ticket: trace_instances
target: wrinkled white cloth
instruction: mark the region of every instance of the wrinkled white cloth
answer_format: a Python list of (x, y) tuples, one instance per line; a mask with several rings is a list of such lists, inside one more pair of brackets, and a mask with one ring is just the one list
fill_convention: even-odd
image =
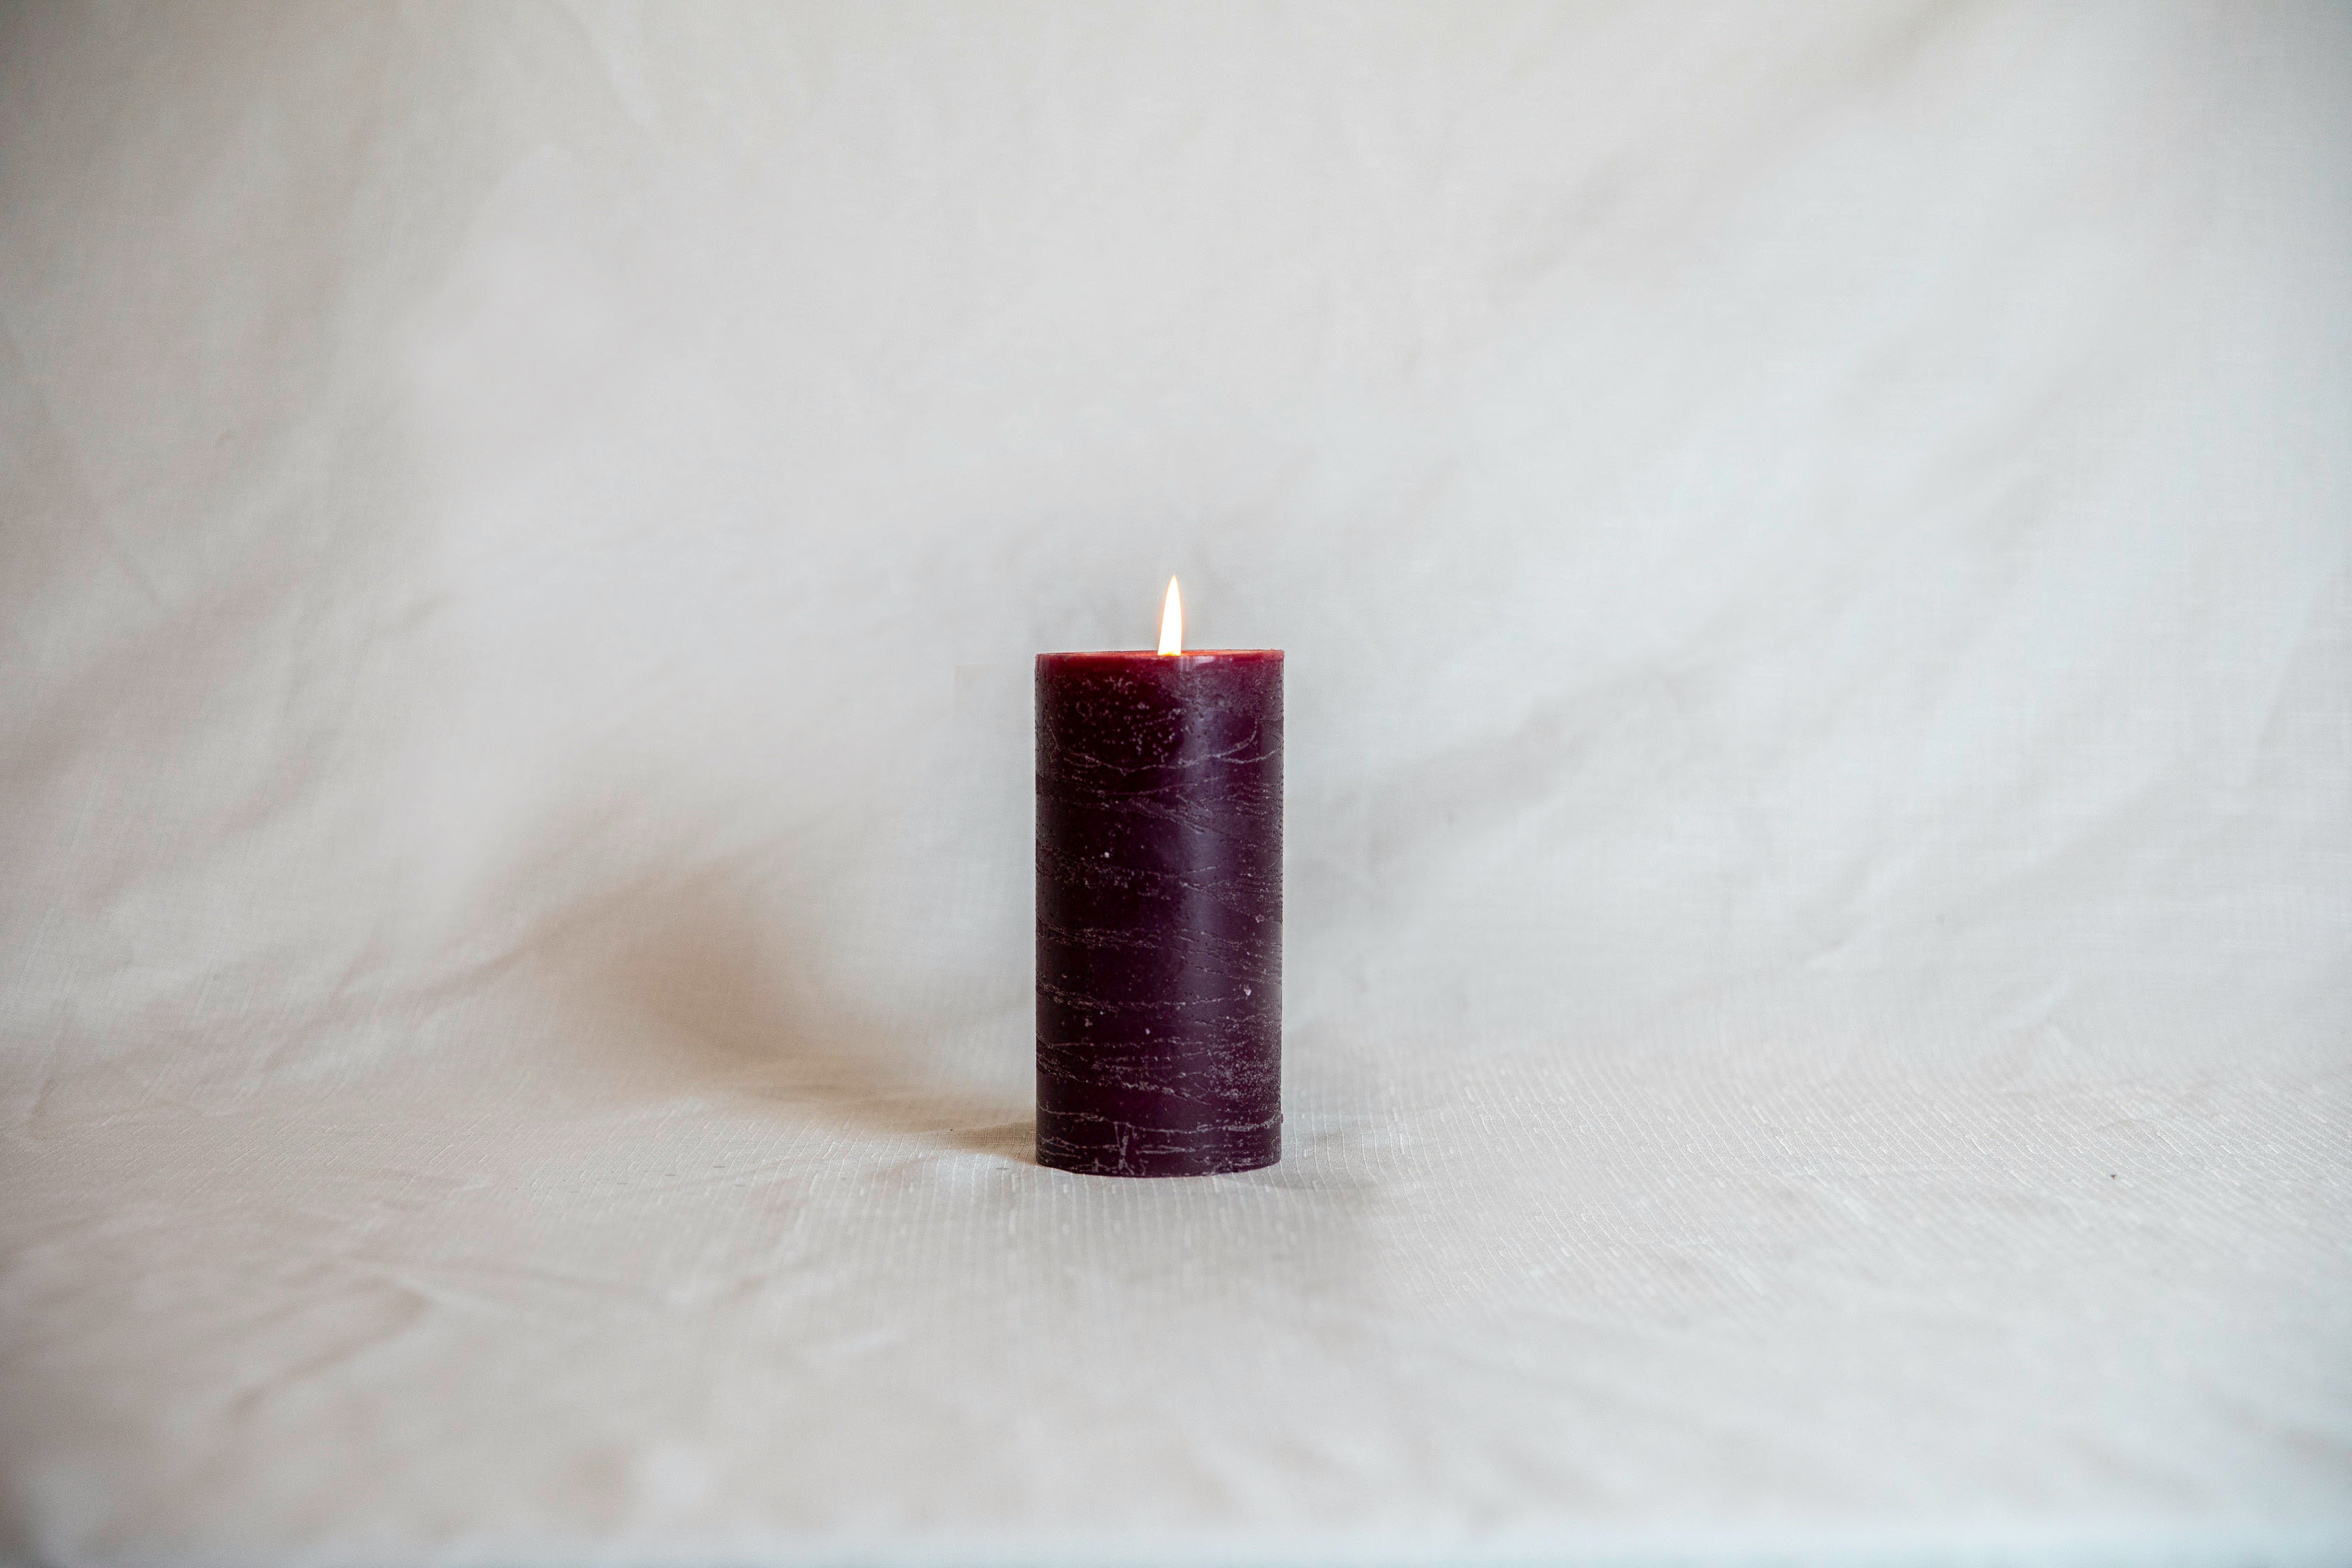
[[(2332, 6), (13, 6), (0, 13), (0, 1539), (25, 1562), (182, 1564), (1722, 1562), (2344, 1563), (2352, 1535), (2352, 14)], [(1028, 658), (1040, 649), (1148, 645), (1167, 576), (1182, 577), (1194, 644), (1288, 650), (1287, 1158), (1260, 1174), (1173, 1184), (1071, 1178), (1030, 1163)]]

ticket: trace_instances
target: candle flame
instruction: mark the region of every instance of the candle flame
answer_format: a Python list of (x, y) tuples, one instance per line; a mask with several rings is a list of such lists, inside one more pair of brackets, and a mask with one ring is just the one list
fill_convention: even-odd
[(1171, 576), (1165, 597), (1158, 652), (1162, 656), (1181, 654), (1182, 640), (1182, 609), (1177, 579)]

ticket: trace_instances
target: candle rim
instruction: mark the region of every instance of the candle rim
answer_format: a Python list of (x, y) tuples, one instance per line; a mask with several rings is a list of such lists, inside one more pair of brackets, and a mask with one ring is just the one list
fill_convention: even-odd
[(1179, 652), (1163, 654), (1152, 648), (1129, 649), (1066, 650), (1039, 653), (1038, 659), (1061, 658), (1143, 659), (1160, 661), (1221, 658), (1282, 658), (1286, 650), (1279, 648), (1245, 648), (1185, 649)]

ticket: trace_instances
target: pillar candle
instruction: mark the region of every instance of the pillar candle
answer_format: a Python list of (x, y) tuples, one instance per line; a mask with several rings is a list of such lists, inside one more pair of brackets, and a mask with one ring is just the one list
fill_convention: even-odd
[(1036, 1024), (1037, 1161), (1046, 1167), (1102, 1175), (1172, 1176), (1246, 1171), (1279, 1159), (1283, 658), (1281, 650), (1046, 653), (1036, 659)]

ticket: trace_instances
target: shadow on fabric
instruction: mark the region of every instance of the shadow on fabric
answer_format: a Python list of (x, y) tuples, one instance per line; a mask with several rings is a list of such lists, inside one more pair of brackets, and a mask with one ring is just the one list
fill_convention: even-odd
[(898, 1139), (1027, 1163), (1034, 1158), (1034, 1108), (957, 1069), (923, 1029), (891, 1028), (856, 1004), (828, 973), (817, 940), (788, 913), (793, 900), (720, 872), (707, 872), (686, 881), (629, 889), (548, 933), (540, 949), (572, 992), (601, 1014), (641, 1021), (644, 1026), (594, 1030), (595, 1050), (625, 1050), (632, 1059), (610, 1065), (633, 1079), (649, 1068), (669, 1085), (747, 1094), (800, 1106), (856, 1137)]

